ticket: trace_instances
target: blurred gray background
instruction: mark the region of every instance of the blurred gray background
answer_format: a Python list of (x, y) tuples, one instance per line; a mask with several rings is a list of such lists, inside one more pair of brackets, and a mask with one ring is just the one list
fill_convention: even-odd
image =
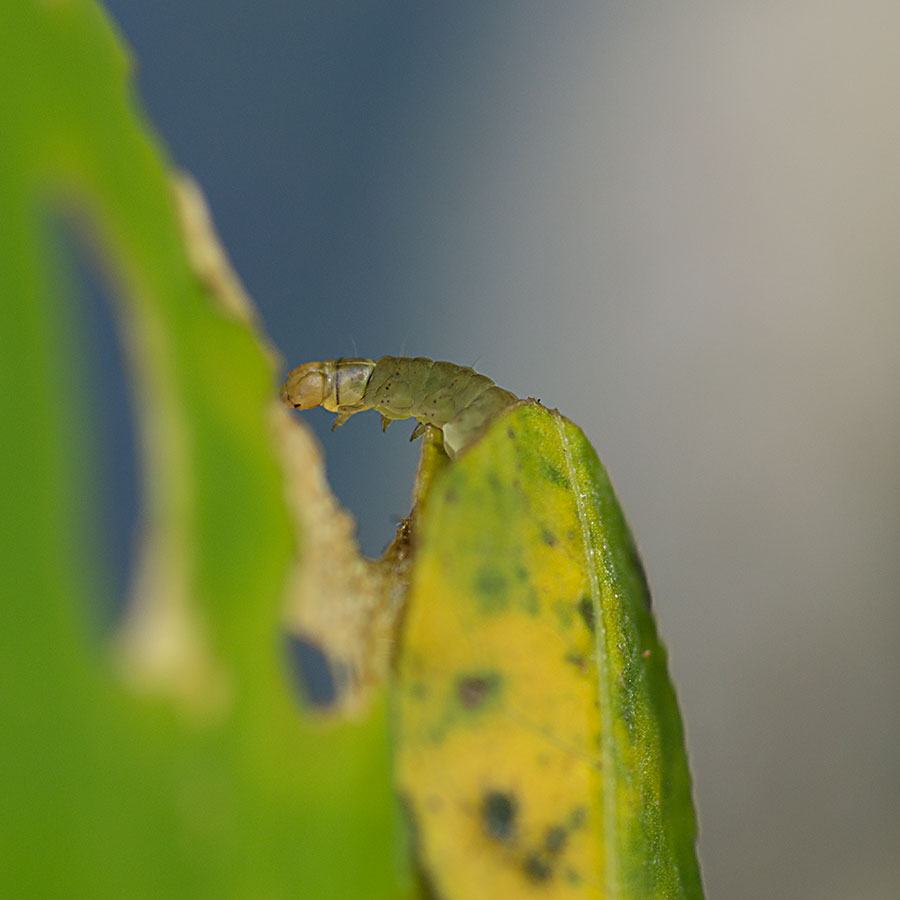
[[(900, 4), (893, 0), (682, 3), (522, 2), (427, 4), (178, 0), (110, 0), (108, 5), (135, 51), (140, 94), (175, 160), (200, 180), (233, 259), (288, 363), (346, 355), (421, 354), (476, 366), (503, 386), (558, 407), (584, 428), (609, 468), (642, 549), (685, 718), (701, 828), (701, 859), (709, 898), (897, 898), (900, 894), (900, 246)], [(358, 514), (364, 548), (378, 554), (407, 508), (417, 451), (402, 423), (381, 437), (377, 416), (360, 416), (331, 436), (329, 414), (309, 413), (327, 448), (330, 475), (342, 500)], [(110, 391), (100, 428), (109, 460), (109, 538), (124, 578), (134, 501), (132, 447), (117, 354), (106, 314), (92, 309), (98, 379)]]

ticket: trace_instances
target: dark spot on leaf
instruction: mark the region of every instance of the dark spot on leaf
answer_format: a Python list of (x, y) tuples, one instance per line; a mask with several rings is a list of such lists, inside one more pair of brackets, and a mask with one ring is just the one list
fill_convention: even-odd
[(548, 829), (545, 838), (545, 847), (547, 852), (552, 855), (560, 853), (564, 848), (568, 840), (568, 834), (566, 828), (562, 826), (553, 826)]
[(491, 838), (505, 842), (511, 840), (515, 832), (516, 823), (517, 805), (515, 797), (509, 793), (497, 791), (488, 791), (483, 798), (481, 814), (483, 826), (486, 832)]
[(507, 604), (507, 580), (504, 574), (494, 569), (484, 569), (477, 576), (474, 584), (475, 590), (480, 599), (481, 605), (485, 611), (492, 612), (503, 610)]
[(554, 533), (548, 529), (544, 528), (542, 531), (541, 537), (543, 542), (550, 547), (554, 547), (557, 543), (557, 539)]
[(543, 473), (546, 479), (555, 485), (568, 489), (570, 488), (570, 481), (564, 474), (546, 460), (542, 460)]
[(515, 439), (515, 434), (514, 430), (510, 427), (508, 427), (507, 430), (507, 434), (510, 439)]
[(458, 495), (454, 488), (450, 488), (446, 493), (445, 498), (447, 503), (451, 503), (452, 504), (458, 502)]
[(578, 806), (573, 809), (569, 816), (568, 825), (570, 829), (577, 829), (586, 825), (588, 818), (588, 809), (584, 806)]
[(500, 683), (500, 676), (494, 672), (484, 674), (460, 676), (457, 682), (457, 693), (462, 706), (472, 710), (481, 708), (490, 696), (496, 692)]
[[(287, 647), (290, 670), (294, 680), (300, 687), (303, 697), (309, 705), (325, 710), (337, 703), (339, 694), (338, 678), (331, 661), (326, 653), (313, 639), (303, 636), (287, 635)], [(337, 672), (343, 674), (343, 667), (337, 665)]]
[(579, 600), (578, 609), (588, 629), (593, 633), (595, 630), (595, 611), (593, 599), (590, 595), (586, 594)]
[(587, 667), (587, 659), (581, 654), (573, 652), (568, 652), (565, 656), (565, 661), (573, 665), (574, 665), (582, 671), (586, 671)]
[(548, 861), (542, 856), (538, 854), (533, 854), (526, 859), (524, 865), (526, 875), (531, 880), (537, 882), (545, 882), (552, 876), (552, 869)]

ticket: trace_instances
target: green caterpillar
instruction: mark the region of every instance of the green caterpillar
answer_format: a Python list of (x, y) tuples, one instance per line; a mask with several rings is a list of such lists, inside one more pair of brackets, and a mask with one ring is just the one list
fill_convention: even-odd
[(384, 429), (391, 421), (413, 417), (419, 421), (411, 439), (421, 436), (428, 424), (442, 429), (444, 448), (452, 460), (482, 433), (490, 420), (520, 400), (515, 395), (499, 387), (490, 379), (471, 368), (423, 357), (416, 358), (385, 356), (377, 360), (350, 358), (306, 363), (291, 371), (280, 393), (285, 404), (304, 410), (319, 406), (338, 414), (333, 427), (341, 425), (356, 412), (371, 409), (381, 413)]

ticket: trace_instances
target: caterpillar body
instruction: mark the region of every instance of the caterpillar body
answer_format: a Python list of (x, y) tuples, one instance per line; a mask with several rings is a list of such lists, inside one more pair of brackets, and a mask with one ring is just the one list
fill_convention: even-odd
[(483, 432), (488, 422), (501, 412), (519, 402), (519, 397), (497, 386), (491, 379), (470, 368), (422, 357), (404, 357), (384, 356), (378, 360), (349, 358), (306, 363), (291, 371), (281, 390), (282, 401), (287, 405), (302, 410), (319, 406), (338, 414), (333, 427), (341, 426), (352, 414), (369, 409), (380, 412), (384, 429), (392, 421), (411, 417), (419, 420), (411, 438), (420, 436), (428, 424), (442, 429), (445, 451), (452, 460)]

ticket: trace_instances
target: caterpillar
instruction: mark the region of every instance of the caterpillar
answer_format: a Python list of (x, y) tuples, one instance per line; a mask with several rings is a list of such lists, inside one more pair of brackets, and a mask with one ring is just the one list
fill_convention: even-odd
[(420, 436), (429, 424), (442, 430), (444, 447), (449, 457), (453, 460), (482, 433), (490, 420), (519, 401), (517, 396), (499, 387), (490, 379), (471, 368), (423, 357), (406, 357), (384, 356), (378, 360), (350, 358), (305, 363), (292, 370), (282, 387), (281, 398), (286, 405), (302, 410), (320, 406), (337, 414), (333, 428), (340, 426), (353, 414), (370, 409), (380, 412), (384, 430), (392, 421), (411, 417), (419, 420), (410, 440)]

